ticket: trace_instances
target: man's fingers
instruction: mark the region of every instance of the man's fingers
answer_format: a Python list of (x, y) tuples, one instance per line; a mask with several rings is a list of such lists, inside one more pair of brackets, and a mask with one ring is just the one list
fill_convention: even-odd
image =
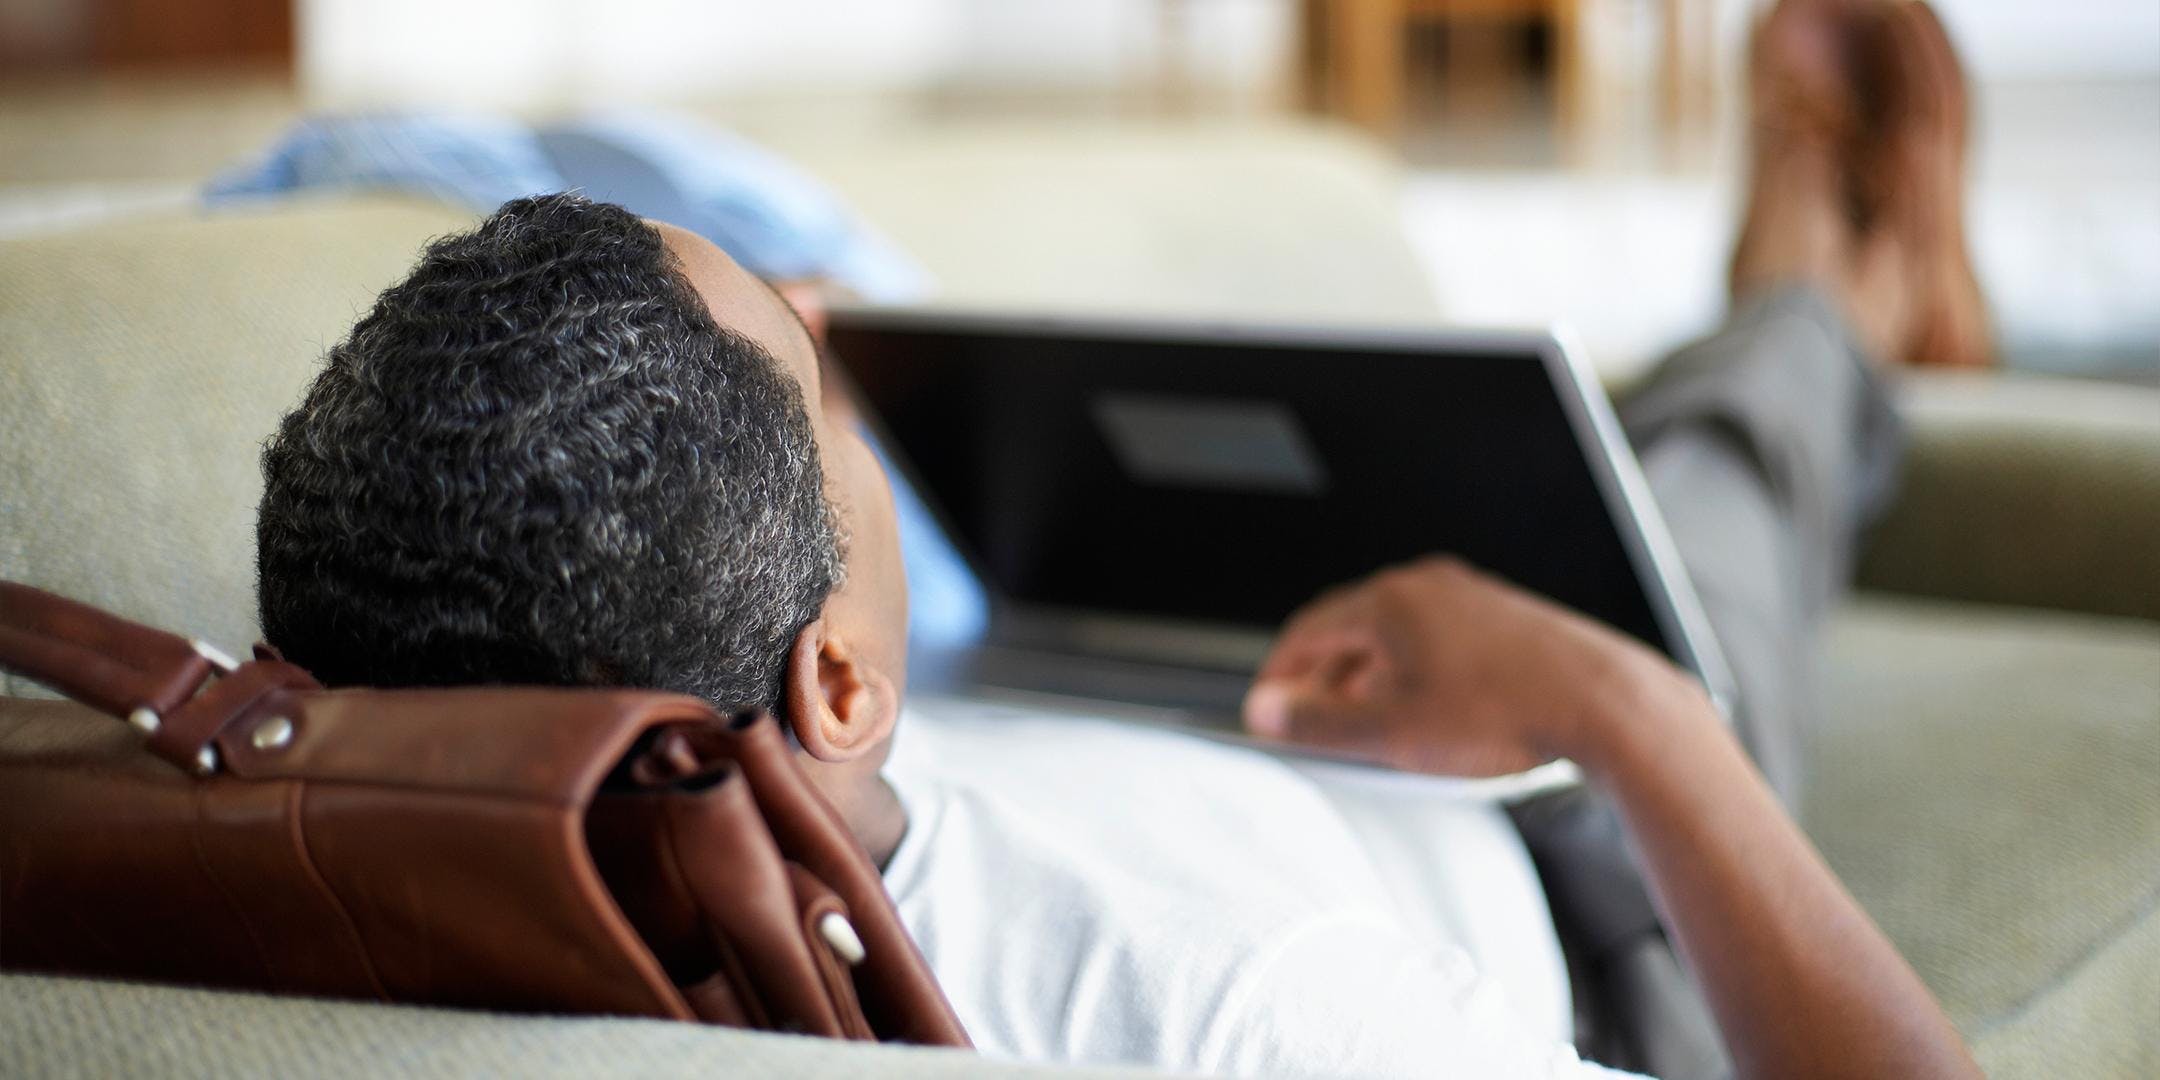
[(1265, 679), (1256, 682), (1244, 700), (1243, 717), (1246, 730), (1257, 737), (1319, 748), (1353, 750), (1370, 741), (1377, 733), (1371, 718), (1371, 702), (1310, 680), (1288, 679)]
[(1281, 630), (1256, 675), (1259, 679), (1304, 677), (1338, 663), (1345, 654), (1373, 648), (1377, 632), (1370, 615), (1371, 599), (1352, 589), (1340, 588), (1325, 593), (1292, 615)]
[(1322, 629), (1308, 629), (1286, 634), (1276, 641), (1255, 675), (1256, 680), (1290, 680), (1323, 679), (1377, 650), (1375, 635), (1364, 626), (1344, 625)]

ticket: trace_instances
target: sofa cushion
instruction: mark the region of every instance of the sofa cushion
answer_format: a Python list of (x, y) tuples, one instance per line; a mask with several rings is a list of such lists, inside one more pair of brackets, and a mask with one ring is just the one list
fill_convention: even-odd
[(239, 652), (254, 641), (254, 509), (260, 494), (259, 447), (316, 369), (324, 352), (382, 287), (409, 267), (422, 240), (460, 225), (463, 215), (416, 201), (343, 200), (297, 203), (269, 212), (174, 217), (0, 242), (0, 448), (0, 578), (23, 581)]
[(2160, 1075), (2160, 1038), (2149, 1013), (2160, 995), (2160, 659), (2160, 623), (1877, 597), (1850, 603), (1827, 636), (1825, 715), (1813, 743), (1814, 773), (1805, 822), (1831, 864), (1931, 986), (1995, 1075), (2071, 1076)]
[(1124, 1070), (1029, 1067), (990, 1059), (964, 1051), (860, 1043), (642, 1019), (534, 1017), (0, 973), (0, 1075), (15, 1077), (147, 1077), (151, 1076), (296, 1077), (471, 1076), (532, 1078), (681, 1077), (705, 1080), (817, 1077), (949, 1078), (953, 1080), (1105, 1080), (1160, 1075)]

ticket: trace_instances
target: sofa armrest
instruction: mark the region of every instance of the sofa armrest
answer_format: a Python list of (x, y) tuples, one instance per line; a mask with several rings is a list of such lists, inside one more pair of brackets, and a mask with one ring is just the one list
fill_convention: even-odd
[(1902, 395), (1913, 436), (1903, 485), (1887, 514), (1864, 544), (1856, 575), (1860, 588), (1937, 597), (2160, 619), (2160, 397), (2160, 387), (2002, 376), (1914, 375)]

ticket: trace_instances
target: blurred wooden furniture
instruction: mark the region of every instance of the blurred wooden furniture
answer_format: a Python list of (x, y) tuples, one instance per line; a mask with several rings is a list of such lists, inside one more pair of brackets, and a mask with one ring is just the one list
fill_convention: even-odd
[(290, 67), (294, 54), (295, 0), (0, 0), (0, 66), (26, 70), (102, 70), (133, 66), (203, 66), (240, 62), (256, 67)]
[[(1590, 112), (1598, 89), (1589, 40), (1598, 6), (1611, 0), (1303, 0), (1302, 84), (1307, 104), (1388, 138), (1399, 133), (1406, 109), (1408, 36), (1416, 24), (1440, 24), (1450, 32), (1445, 64), (1490, 70), (1506, 47), (1494, 45), (1493, 29), (1528, 23), (1547, 27), (1550, 84), (1557, 117), (1564, 130)], [(1713, 83), (1713, 0), (1656, 0), (1663, 31), (1659, 74), (1662, 108), (1669, 122), (1689, 119), (1703, 108)]]

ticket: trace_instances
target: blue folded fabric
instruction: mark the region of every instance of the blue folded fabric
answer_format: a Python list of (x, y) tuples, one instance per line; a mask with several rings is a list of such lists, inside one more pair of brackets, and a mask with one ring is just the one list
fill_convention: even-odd
[(917, 301), (929, 292), (929, 277), (898, 248), (861, 222), (829, 188), (781, 157), (731, 133), (666, 113), (619, 111), (539, 129), (539, 142), (564, 179), (594, 199), (618, 203), (642, 215), (676, 224), (706, 236), (756, 274), (775, 281), (822, 277), (843, 283), (864, 297), (881, 302)]
[(537, 127), (498, 117), (447, 113), (366, 114), (312, 118), (299, 122), (258, 159), (220, 174), (203, 192), (211, 205), (312, 189), (389, 190), (430, 196), (483, 214), (518, 196), (572, 190), (705, 235), (752, 272), (772, 280), (826, 278), (869, 300), (885, 303), (917, 301), (929, 293), (931, 280), (915, 261), (856, 217), (825, 185), (782, 158), (742, 138), (687, 118), (649, 111), (618, 111)]
[(535, 132), (525, 124), (490, 117), (452, 114), (314, 117), (300, 122), (283, 135), (257, 160), (229, 169), (211, 181), (203, 195), (212, 205), (314, 189), (388, 190), (428, 196), (483, 213), (509, 200), (535, 193), (566, 190), (569, 185), (549, 161)]
[[(874, 302), (916, 301), (929, 293), (932, 280), (912, 258), (859, 220), (831, 190), (781, 157), (734, 135), (686, 119), (652, 112), (613, 112), (536, 128), (501, 118), (459, 114), (378, 114), (312, 118), (296, 124), (259, 158), (220, 174), (204, 191), (205, 202), (216, 205), (313, 189), (384, 190), (425, 195), (481, 213), (526, 195), (573, 190), (706, 236), (753, 273), (772, 280), (827, 278)], [(889, 464), (911, 600), (911, 637), (922, 646), (960, 645), (979, 636), (988, 617), (985, 590), (914, 491)]]

